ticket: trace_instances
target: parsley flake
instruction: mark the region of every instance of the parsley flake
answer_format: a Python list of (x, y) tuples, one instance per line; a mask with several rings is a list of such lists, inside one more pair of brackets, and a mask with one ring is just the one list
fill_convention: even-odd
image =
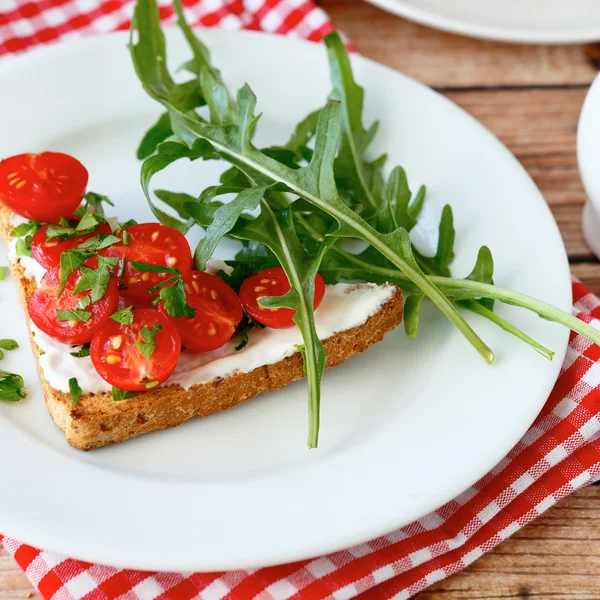
[(82, 394), (82, 390), (78, 383), (77, 379), (73, 377), (68, 380), (69, 390), (72, 403), (75, 407), (78, 403), (81, 395)]

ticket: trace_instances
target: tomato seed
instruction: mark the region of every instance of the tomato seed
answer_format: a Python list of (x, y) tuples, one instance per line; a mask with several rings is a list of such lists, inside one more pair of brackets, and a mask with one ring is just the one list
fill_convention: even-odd
[(110, 354), (105, 359), (107, 364), (116, 364), (121, 362), (121, 357), (119, 356), (114, 354)]
[(198, 284), (196, 281), (192, 281), (192, 286), (197, 293), (201, 292)]
[(21, 180), (16, 186), (16, 189), (21, 189), (24, 185), (25, 187), (26, 182), (25, 180)]
[(146, 272), (141, 276), (141, 279), (144, 281), (148, 281), (150, 278), (150, 274)]
[(118, 349), (121, 347), (123, 340), (122, 336), (115, 336), (111, 338), (111, 345), (113, 349)]
[(157, 240), (160, 234), (161, 233), (157, 230), (158, 231), (153, 232), (151, 236), (151, 240), (154, 242)]
[(254, 289), (255, 292), (260, 292), (265, 290), (266, 288), (263, 286), (256, 286)]
[(211, 289), (210, 294), (213, 300), (216, 300), (218, 296), (218, 295), (216, 291), (217, 290)]
[(167, 261), (167, 262), (170, 267), (174, 267), (177, 262), (177, 258), (175, 257), (169, 257)]
[(214, 336), (216, 333), (216, 328), (214, 324), (215, 323), (210, 323), (208, 327), (207, 332), (209, 336)]

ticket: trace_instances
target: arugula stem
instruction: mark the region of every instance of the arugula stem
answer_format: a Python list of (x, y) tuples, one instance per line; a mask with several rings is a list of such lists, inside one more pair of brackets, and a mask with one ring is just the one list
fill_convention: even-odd
[(549, 360), (552, 360), (555, 353), (539, 343), (522, 331), (491, 310), (474, 300), (466, 300), (460, 302), (459, 306), (483, 317), (491, 321), (505, 331), (516, 337), (529, 345), (540, 354)]

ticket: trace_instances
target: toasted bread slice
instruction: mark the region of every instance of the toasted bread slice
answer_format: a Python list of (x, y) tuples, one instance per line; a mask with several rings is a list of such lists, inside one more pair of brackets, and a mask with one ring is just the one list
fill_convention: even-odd
[[(54, 422), (65, 434), (68, 443), (75, 448), (87, 450), (124, 441), (148, 432), (174, 427), (195, 416), (206, 416), (235, 406), (267, 391), (280, 389), (292, 382), (304, 377), (302, 358), (298, 352), (276, 363), (258, 367), (248, 372), (239, 372), (185, 389), (177, 385), (164, 385), (125, 401), (115, 402), (109, 392), (83, 394), (76, 407), (72, 404), (69, 394), (54, 389), (48, 383), (39, 362), (40, 350), (30, 333), (32, 348), (37, 362), (46, 404)], [(381, 341), (385, 334), (395, 328), (402, 321), (403, 299), (400, 289), (394, 288), (389, 300), (362, 325), (334, 334), (323, 341), (327, 354), (326, 368), (337, 366), (353, 355), (362, 352), (375, 343)], [(28, 299), (36, 288), (35, 280), (28, 278), (20, 264), (14, 263), (11, 268), (26, 315)], [(5, 242), (10, 242), (9, 233), (12, 228), (12, 212), (0, 203), (0, 230)]]

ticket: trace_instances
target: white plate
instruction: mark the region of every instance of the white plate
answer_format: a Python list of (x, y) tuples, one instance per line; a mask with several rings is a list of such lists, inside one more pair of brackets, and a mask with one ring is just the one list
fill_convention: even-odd
[[(25, 374), (31, 396), (20, 405), (0, 405), (0, 531), (32, 544), (91, 561), (146, 569), (169, 570), (219, 570), (281, 563), (333, 551), (373, 538), (410, 522), (449, 501), (492, 468), (518, 440), (541, 409), (558, 375), (569, 332), (511, 307), (498, 310), (558, 353), (552, 363), (476, 317), (475, 325), (497, 353), (497, 364), (490, 368), (432, 306), (426, 307), (420, 339), (410, 343), (400, 328), (374, 348), (324, 376), (321, 439), (319, 450), (306, 450), (306, 387), (303, 381), (211, 418), (193, 420), (181, 427), (87, 454), (69, 448), (46, 412), (26, 339), (26, 328), (11, 284), (1, 285), (2, 337), (16, 337), (25, 346), (2, 363)], [(432, 210), (437, 217), (446, 201), (454, 205), (458, 240), (455, 273), (464, 276), (471, 270), (479, 246), (486, 242), (495, 254), (498, 283), (534, 294), (569, 312), (571, 305), (570, 282), (564, 246), (544, 199), (519, 163), (488, 131), (455, 105), (417, 82), (358, 56), (352, 58), (358, 79), (367, 87), (367, 122), (379, 117), (384, 123), (373, 152), (388, 151), (391, 165), (404, 164), (414, 187), (427, 181)], [(159, 107), (144, 95), (130, 65), (123, 33), (55, 46), (6, 63), (0, 75), (0, 156), (52, 148), (79, 156), (91, 173), (90, 188), (112, 196), (122, 217), (149, 217), (140, 188), (134, 150), (143, 130), (159, 114)], [(235, 87), (250, 81), (264, 115), (259, 126), (258, 144), (284, 141), (297, 121), (324, 102), (329, 90), (325, 50), (318, 45), (253, 33), (202, 32), (228, 82)], [(214, 183), (214, 166), (194, 162), (168, 173), (160, 184), (195, 191)], [(176, 31), (168, 36), (174, 66), (188, 56)]]
[(542, 44), (565, 44), (590, 42), (600, 40), (600, 3), (595, 0), (507, 0), (500, 1), (482, 0), (366, 0), (380, 8), (425, 25), (446, 31), (479, 38), (511, 42)]

